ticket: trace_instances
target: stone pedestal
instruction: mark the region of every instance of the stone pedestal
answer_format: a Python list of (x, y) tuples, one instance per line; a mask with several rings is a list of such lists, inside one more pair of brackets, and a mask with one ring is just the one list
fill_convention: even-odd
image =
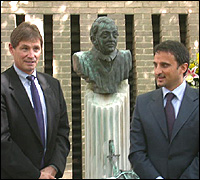
[(130, 165), (128, 160), (130, 132), (130, 110), (129, 89), (128, 80), (123, 80), (120, 85), (117, 93), (106, 95), (94, 93), (88, 86), (86, 90), (84, 105), (85, 111), (84, 117), (85, 119), (85, 179), (96, 179), (107, 178), (113, 176), (112, 171), (112, 167), (108, 157), (109, 153), (109, 140), (113, 140), (115, 149), (115, 155), (119, 154), (118, 161), (119, 169), (124, 170), (130, 170)]

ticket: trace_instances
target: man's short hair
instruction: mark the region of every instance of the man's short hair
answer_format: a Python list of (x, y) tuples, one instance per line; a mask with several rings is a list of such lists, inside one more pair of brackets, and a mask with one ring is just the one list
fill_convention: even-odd
[(10, 37), (10, 41), (13, 48), (16, 48), (18, 46), (19, 42), (24, 41), (34, 40), (38, 40), (39, 38), (41, 46), (42, 49), (43, 41), (42, 37), (38, 28), (35, 24), (32, 24), (28, 22), (22, 22), (20, 25), (13, 30)]
[[(185, 63), (187, 63), (189, 68), (190, 61), (190, 57), (188, 49), (181, 43), (179, 41), (167, 40), (155, 46), (154, 51), (154, 55), (158, 52), (168, 52), (172, 54), (173, 56), (174, 54), (175, 59), (177, 62), (179, 66)], [(187, 71), (184, 74), (185, 77)]]

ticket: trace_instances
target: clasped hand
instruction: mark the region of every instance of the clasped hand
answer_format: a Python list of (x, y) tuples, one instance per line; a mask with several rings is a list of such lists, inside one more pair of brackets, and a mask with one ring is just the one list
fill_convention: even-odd
[(57, 179), (55, 178), (56, 172), (56, 170), (51, 166), (49, 166), (44, 168), (40, 171), (41, 173), (41, 174), (39, 178), (40, 179)]

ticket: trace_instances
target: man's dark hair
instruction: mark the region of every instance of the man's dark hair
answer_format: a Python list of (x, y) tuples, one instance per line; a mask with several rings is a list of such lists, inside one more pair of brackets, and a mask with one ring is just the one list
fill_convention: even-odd
[[(173, 56), (174, 54), (175, 59), (177, 62), (179, 66), (185, 63), (187, 63), (189, 68), (190, 58), (190, 57), (188, 49), (181, 43), (177, 41), (169, 40), (167, 40), (155, 46), (154, 51), (154, 57), (157, 52), (168, 52), (172, 54)], [(183, 74), (185, 76), (187, 71)]]
[(41, 46), (42, 49), (43, 40), (39, 30), (36, 25), (32, 24), (28, 22), (22, 22), (19, 26), (15, 28), (11, 34), (10, 39), (11, 44), (13, 48), (16, 48), (18, 46), (19, 42), (24, 41), (34, 40), (38, 40), (39, 38)]

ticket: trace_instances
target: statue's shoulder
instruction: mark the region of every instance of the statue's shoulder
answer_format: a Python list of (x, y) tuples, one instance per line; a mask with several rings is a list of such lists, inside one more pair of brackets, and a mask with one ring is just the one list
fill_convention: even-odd
[(90, 51), (80, 51), (75, 53), (74, 52), (73, 56), (82, 57), (86, 56), (90, 54)]
[(79, 51), (81, 52), (77, 52), (73, 54), (73, 59), (76, 60), (86, 61), (90, 59), (91, 59), (91, 52), (89, 51)]
[(132, 56), (130, 50), (119, 50), (119, 53), (118, 54), (124, 58), (128, 60), (132, 60)]

